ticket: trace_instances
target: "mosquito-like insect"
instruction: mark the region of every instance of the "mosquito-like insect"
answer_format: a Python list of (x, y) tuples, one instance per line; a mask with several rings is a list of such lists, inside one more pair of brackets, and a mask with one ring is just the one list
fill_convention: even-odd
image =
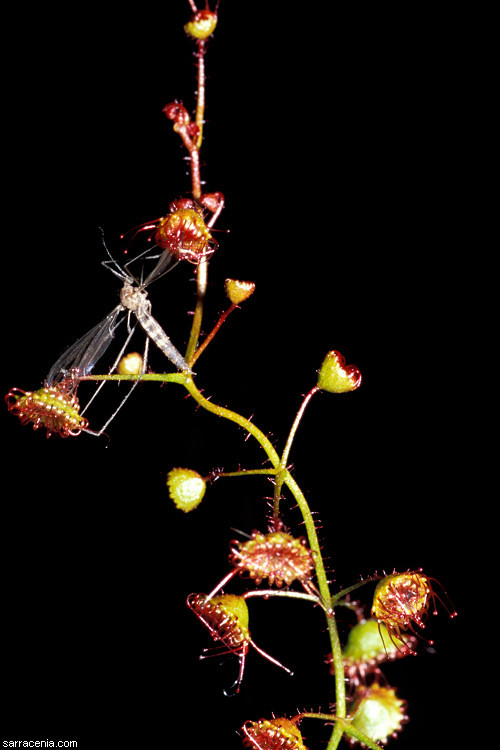
[[(142, 369), (130, 390), (105, 424), (96, 434), (101, 435), (126, 401), (146, 370), (148, 357), (150, 339), (180, 371), (192, 375), (192, 370), (160, 325), (151, 314), (151, 304), (147, 296), (146, 287), (172, 269), (178, 261), (172, 254), (167, 264), (163, 253), (161, 265), (157, 264), (145, 280), (141, 282), (132, 275), (127, 267), (141, 256), (130, 261), (123, 268), (113, 258), (104, 244), (110, 259), (102, 264), (123, 282), (120, 294), (120, 303), (98, 324), (66, 350), (51, 368), (45, 380), (45, 385), (49, 387), (72, 378), (76, 382), (89, 375), (99, 359), (104, 355), (115, 335), (115, 330), (126, 319), (128, 335), (114, 363), (108, 372), (112, 373), (115, 370), (135, 330), (138, 322), (147, 334), (144, 351)], [(82, 411), (85, 412), (106, 381), (103, 381)], [(136, 319), (136, 324), (131, 326), (132, 313)]]

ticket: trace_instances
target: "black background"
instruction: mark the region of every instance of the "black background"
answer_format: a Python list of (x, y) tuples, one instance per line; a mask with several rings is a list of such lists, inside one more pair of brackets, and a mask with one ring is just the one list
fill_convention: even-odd
[[(256, 294), (233, 315), (197, 365), (197, 384), (215, 401), (249, 416), (280, 446), (327, 350), (338, 349), (364, 373), (361, 390), (344, 396), (316, 395), (304, 416), (291, 453), (297, 479), (317, 516), (331, 575), (342, 588), (374, 572), (422, 568), (443, 583), (461, 616), (450, 622), (443, 608), (428, 626), (436, 647), (387, 669), (388, 679), (408, 701), (411, 720), (396, 745), (400, 750), (457, 746), (465, 625), (464, 558), (467, 554), (463, 502), (471, 491), (462, 435), (468, 411), (453, 373), (464, 301), (454, 290), (458, 251), (466, 243), (467, 227), (461, 203), (464, 163), (455, 156), (465, 133), (454, 99), (462, 75), (450, 29), (437, 18), (376, 13), (363, 7), (340, 12), (324, 1), (296, 12), (281, 5), (244, 7), (222, 0), (218, 30), (207, 51), (207, 101), (202, 173), (208, 191), (222, 190), (228, 203), (218, 223), (220, 248), (211, 262), (204, 328), (208, 331), (226, 305), (222, 283), (227, 276), (256, 282)], [(210, 638), (183, 603), (190, 591), (208, 591), (227, 571), (228, 542), (237, 532), (264, 528), (271, 486), (265, 478), (219, 480), (196, 511), (184, 516), (172, 506), (165, 489), (165, 475), (172, 466), (188, 466), (206, 474), (214, 468), (262, 467), (263, 453), (238, 427), (197, 409), (179, 387), (140, 386), (103, 437), (51, 438), (20, 425), (5, 409), (2, 414), (6, 490), (2, 504), (3, 738), (78, 737), (80, 747), (241, 747), (236, 731), (245, 720), (330, 706), (333, 684), (322, 662), (328, 647), (322, 614), (299, 602), (251, 601), (252, 634), (257, 643), (296, 671), (293, 679), (251, 652), (240, 696), (223, 696), (236, 675), (236, 659), (197, 661)], [(117, 302), (118, 282), (104, 269), (99, 227), (116, 257), (123, 249), (119, 233), (165, 213), (170, 200), (190, 192), (185, 155), (161, 108), (175, 97), (194, 107), (195, 59), (182, 27), (188, 16), (187, 3), (177, 0), (160, 10), (153, 3), (111, 14), (87, 6), (70, 18), (34, 12), (26, 23), (13, 24), (24, 73), (10, 85), (7, 148), (13, 157), (4, 261), (11, 294), (5, 316), (3, 386), (36, 389), (61, 351), (108, 313)], [(150, 289), (154, 313), (179, 349), (187, 339), (194, 299), (193, 267), (178, 268)], [(109, 384), (92, 414), (93, 427), (103, 423), (124, 388)], [(329, 730), (311, 721), (302, 726), (308, 747), (325, 747)], [(288, 497), (286, 521), (301, 534), (300, 516)], [(150, 365), (160, 371), (166, 363), (153, 351)]]

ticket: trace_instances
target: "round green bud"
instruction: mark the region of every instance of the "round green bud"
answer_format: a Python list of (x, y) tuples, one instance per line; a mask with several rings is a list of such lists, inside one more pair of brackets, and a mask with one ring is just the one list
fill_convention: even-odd
[(182, 468), (174, 468), (167, 475), (167, 485), (170, 497), (178, 508), (186, 513), (197, 507), (201, 502), (204, 496), (206, 487), (206, 483), (202, 476), (193, 470)]

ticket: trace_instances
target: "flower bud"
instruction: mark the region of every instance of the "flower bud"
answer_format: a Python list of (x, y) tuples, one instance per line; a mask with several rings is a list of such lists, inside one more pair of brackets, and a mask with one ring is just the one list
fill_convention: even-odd
[(212, 34), (216, 27), (218, 19), (217, 14), (209, 10), (200, 10), (192, 16), (189, 22), (185, 24), (184, 31), (190, 36), (199, 40), (205, 40)]
[(397, 698), (393, 688), (383, 687), (374, 682), (369, 689), (361, 688), (358, 691), (359, 698), (356, 702), (351, 724), (375, 742), (379, 741), (385, 744), (390, 737), (394, 737), (401, 729), (407, 718), (404, 712), (406, 707), (405, 701)]
[(240, 281), (232, 279), (225, 279), (225, 291), (227, 296), (233, 304), (239, 304), (249, 298), (253, 293), (255, 289), (255, 283), (251, 282)]
[(167, 485), (170, 496), (177, 508), (187, 513), (197, 507), (201, 502), (205, 494), (206, 484), (204, 478), (192, 469), (176, 468), (170, 471), (167, 475)]
[(135, 375), (139, 376), (143, 370), (143, 358), (139, 352), (130, 352), (121, 358), (117, 367), (117, 373), (120, 375)]
[(190, 118), (189, 114), (187, 110), (182, 103), (183, 102), (175, 101), (166, 105), (162, 110), (167, 118), (174, 121), (175, 125), (182, 126), (187, 126), (190, 122)]
[(361, 385), (361, 374), (358, 368), (353, 365), (345, 366), (345, 358), (337, 351), (330, 351), (324, 360), (319, 373), (318, 382), (318, 387), (323, 390), (334, 393), (343, 393), (356, 390)]

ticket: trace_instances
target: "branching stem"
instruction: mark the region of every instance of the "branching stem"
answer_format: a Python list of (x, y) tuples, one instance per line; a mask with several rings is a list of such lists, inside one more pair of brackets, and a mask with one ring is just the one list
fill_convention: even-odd
[[(290, 471), (283, 466), (283, 457), (280, 457), (269, 439), (252, 421), (225, 407), (220, 406), (205, 398), (196, 386), (191, 377), (182, 373), (163, 374), (159, 373), (148, 373), (142, 376), (143, 381), (171, 382), (183, 385), (196, 402), (203, 408), (217, 416), (227, 419), (237, 424), (257, 440), (265, 452), (274, 469), (282, 475), (282, 484), (287, 486), (296, 501), (303, 518), (309, 545), (314, 558), (316, 575), (323, 608), (325, 609), (335, 675), (337, 721), (326, 750), (336, 750), (345, 730), (346, 722), (341, 723), (339, 719), (346, 719), (346, 699), (343, 661), (340, 641), (333, 606), (333, 600), (330, 592), (320, 545), (312, 513), (305, 497)], [(85, 378), (87, 380), (135, 380), (134, 376), (110, 375), (97, 376), (93, 375)], [(313, 388), (306, 397), (299, 411), (301, 416), (310, 399), (317, 389)], [(300, 418), (296, 418), (286, 444), (290, 446)], [(284, 452), (286, 464), (287, 446)], [(234, 472), (233, 476), (240, 475), (240, 472)]]
[(188, 359), (188, 364), (192, 367), (194, 363), (200, 356), (213, 339), (227, 318), (239, 305), (232, 303), (228, 309), (224, 312), (222, 314), (213, 329), (205, 338), (202, 343)]
[(342, 727), (342, 731), (358, 740), (372, 750), (381, 750), (381, 746), (356, 728), (351, 723), (348, 719), (341, 718), (335, 715), (323, 713), (306, 712), (293, 717), (292, 722), (300, 721), (305, 718), (317, 719), (329, 722), (337, 722), (338, 725)]

